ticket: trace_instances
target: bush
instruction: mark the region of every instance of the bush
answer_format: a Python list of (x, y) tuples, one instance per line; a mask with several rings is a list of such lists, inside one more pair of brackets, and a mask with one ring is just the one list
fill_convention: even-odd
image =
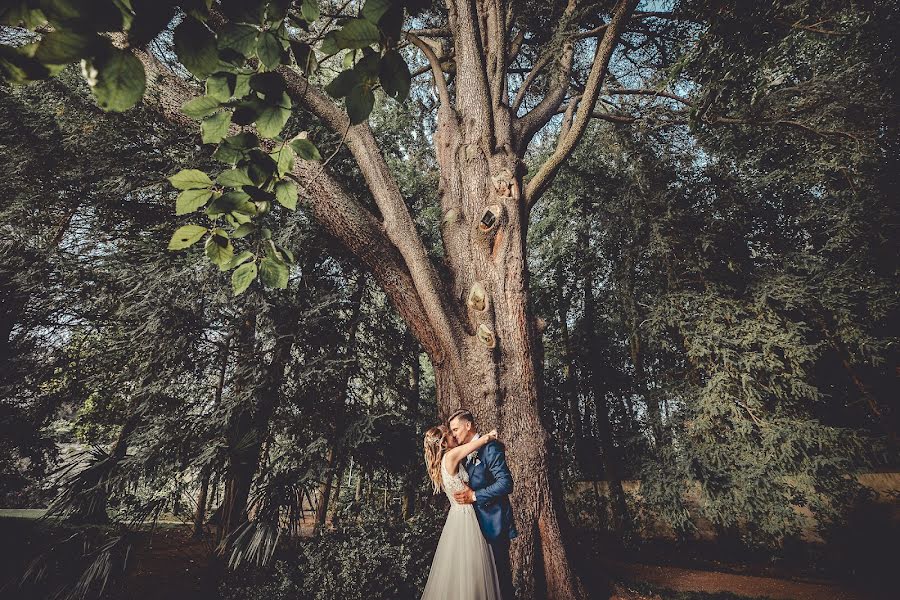
[(361, 515), (358, 521), (345, 523), (316, 537), (299, 540), (280, 548), (274, 566), (259, 577), (250, 577), (244, 572), (232, 573), (222, 585), (220, 592), (223, 600), (330, 600), (336, 598), (364, 598), (374, 600), (418, 597), (424, 587), (445, 517), (445, 510), (426, 507), (409, 521), (387, 520), (383, 512), (369, 512)]

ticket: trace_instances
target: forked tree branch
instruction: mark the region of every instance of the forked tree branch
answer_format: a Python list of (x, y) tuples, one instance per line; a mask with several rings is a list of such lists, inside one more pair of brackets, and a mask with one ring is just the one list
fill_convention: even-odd
[[(571, 39), (565, 39), (563, 43), (556, 80), (548, 92), (533, 109), (515, 121), (515, 137), (516, 145), (521, 149), (526, 148), (534, 134), (544, 126), (564, 100), (569, 87), (569, 79), (574, 59), (575, 49), (575, 42)], [(577, 4), (576, 0), (569, 0), (561, 18), (561, 27), (565, 28), (572, 18), (576, 9)], [(528, 84), (532, 81), (527, 78), (517, 94), (515, 105), (517, 110)]]
[(435, 86), (437, 89), (440, 102), (448, 107), (452, 106), (446, 80), (444, 76), (440, 61), (430, 46), (413, 33), (407, 32), (407, 37), (413, 45), (420, 49), (427, 59), (432, 72)]
[(449, 13), (448, 24), (451, 31), (455, 49), (457, 85), (468, 93), (456, 95), (456, 109), (476, 128), (487, 127), (487, 134), (483, 139), (494, 140), (494, 123), (490, 89), (481, 29), (479, 25), (477, 11), (470, 0), (445, 0)]
[(591, 70), (586, 83), (584, 93), (577, 109), (573, 123), (568, 129), (565, 136), (561, 136), (553, 153), (541, 166), (526, 186), (525, 197), (526, 206), (531, 207), (551, 183), (562, 164), (572, 153), (585, 132), (590, 116), (593, 111), (614, 50), (620, 35), (627, 24), (639, 0), (619, 0), (603, 37), (597, 46)]
[[(391, 242), (376, 218), (347, 192), (320, 164), (297, 159), (293, 177), (301, 181), (310, 193), (306, 199), (316, 219), (364, 263), (371, 270), (389, 298), (427, 352), (440, 362), (446, 358), (445, 348), (438, 337), (412, 278), (410, 270), (398, 250)], [(185, 81), (175, 75), (153, 55), (143, 50), (134, 50), (135, 54), (143, 64), (147, 74), (148, 86), (143, 99), (144, 105), (156, 111), (167, 121), (196, 130), (196, 122), (186, 117), (181, 110), (181, 105), (200, 94)], [(306, 89), (304, 93), (309, 107), (326, 122), (340, 126), (346, 117), (328, 98), (324, 98)]]
[(443, 285), (419, 235), (406, 203), (369, 126), (366, 122), (350, 126), (349, 117), (325, 93), (313, 85), (302, 75), (294, 69), (284, 66), (277, 69), (286, 82), (288, 95), (296, 102), (311, 112), (335, 133), (347, 132), (346, 142), (382, 215), (382, 227), (388, 238), (402, 256), (420, 299), (435, 333), (444, 346), (444, 354), (456, 364), (456, 328), (452, 322), (443, 291)]
[[(451, 321), (451, 312), (446, 305), (442, 283), (434, 266), (430, 259), (397, 183), (367, 122), (351, 125), (345, 112), (321, 90), (309, 82), (304, 75), (288, 66), (281, 66), (277, 70), (286, 83), (286, 90), (292, 101), (310, 111), (335, 133), (346, 134), (346, 142), (382, 215), (382, 228), (388, 239), (400, 253), (436, 336), (444, 346), (444, 352), (454, 364), (458, 362), (456, 338), (457, 329)], [(225, 20), (213, 11), (214, 29), (221, 25)]]

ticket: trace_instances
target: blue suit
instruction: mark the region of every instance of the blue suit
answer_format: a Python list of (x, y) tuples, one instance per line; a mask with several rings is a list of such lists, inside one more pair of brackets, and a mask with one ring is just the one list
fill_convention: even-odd
[(513, 489), (513, 480), (506, 462), (504, 447), (493, 439), (477, 452), (477, 459), (467, 460), (465, 466), (469, 479), (469, 485), (475, 492), (476, 499), (474, 507), (482, 533), (492, 548), (495, 560), (503, 600), (514, 600), (509, 553), (509, 541), (518, 535), (514, 521), (509, 496)]

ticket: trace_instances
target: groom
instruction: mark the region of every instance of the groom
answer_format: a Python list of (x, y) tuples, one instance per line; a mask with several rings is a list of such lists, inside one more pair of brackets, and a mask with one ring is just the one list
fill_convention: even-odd
[[(507, 465), (503, 445), (497, 441), (491, 441), (465, 459), (464, 465), (469, 477), (469, 487), (455, 494), (456, 501), (463, 504), (473, 503), (482, 533), (492, 548), (499, 580), (502, 600), (514, 600), (509, 552), (510, 540), (518, 535), (514, 522), (509, 497), (513, 489), (513, 480)], [(458, 444), (464, 444), (478, 437), (472, 412), (460, 408), (449, 417), (449, 427)]]

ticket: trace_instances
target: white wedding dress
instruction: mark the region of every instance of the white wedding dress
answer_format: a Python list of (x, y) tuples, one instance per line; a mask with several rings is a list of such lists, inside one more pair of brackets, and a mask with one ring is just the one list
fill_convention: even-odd
[(458, 504), (452, 494), (462, 490), (469, 476), (461, 463), (456, 474), (450, 475), (442, 458), (441, 467), (443, 486), (451, 505), (434, 557), (422, 600), (500, 600), (499, 582), (491, 548), (483, 536), (473, 506), (469, 504)]

